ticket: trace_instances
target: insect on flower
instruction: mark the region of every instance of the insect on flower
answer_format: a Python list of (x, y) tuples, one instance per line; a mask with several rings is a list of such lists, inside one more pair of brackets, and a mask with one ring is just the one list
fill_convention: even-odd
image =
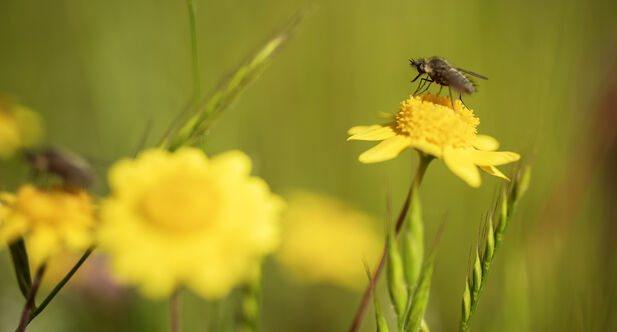
[(48, 147), (37, 151), (30, 151), (25, 153), (26, 158), (30, 163), (36, 172), (45, 172), (54, 174), (60, 177), (66, 185), (76, 187), (85, 188), (91, 185), (94, 179), (94, 175), (90, 165), (87, 161), (80, 156), (73, 153), (65, 149), (55, 148)]
[[(471, 94), (475, 92), (475, 84), (464, 74), (467, 74), (482, 79), (487, 80), (488, 78), (482, 75), (476, 73), (452, 66), (447, 60), (437, 57), (433, 57), (426, 59), (422, 58), (417, 60), (410, 59), (410, 65), (418, 70), (418, 75), (410, 82), (414, 82), (422, 75), (427, 74), (428, 76), (421, 79), (418, 87), (413, 95), (427, 91), (433, 82), (441, 85), (440, 92), (444, 85), (449, 88), (450, 98), (453, 103), (452, 89), (459, 93), (459, 98), (463, 104), (467, 107), (462, 100), (462, 94)], [(426, 87), (423, 86), (428, 83)]]

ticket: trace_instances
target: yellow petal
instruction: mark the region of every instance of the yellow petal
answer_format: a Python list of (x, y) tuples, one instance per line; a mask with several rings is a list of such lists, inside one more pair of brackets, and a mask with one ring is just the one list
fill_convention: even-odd
[[(391, 125), (386, 125), (384, 126), (379, 125), (375, 126), (370, 126), (370, 129), (360, 131), (359, 128), (357, 133), (352, 135), (347, 139), (348, 141), (355, 140), (374, 141), (379, 140), (383, 140), (387, 139), (396, 135)], [(358, 127), (354, 127), (349, 130), (350, 132)]]
[(7, 192), (0, 192), (0, 205), (5, 204), (10, 204), (14, 203), (16, 199), (14, 194)]
[(410, 138), (406, 136), (398, 135), (393, 137), (392, 137), (385, 140), (374, 147), (366, 151), (359, 156), (359, 161), (365, 163), (372, 163), (384, 161), (392, 159), (399, 155), (405, 148), (409, 147), (410, 142)]
[(11, 242), (15, 240), (26, 233), (28, 229), (28, 225), (27, 221), (23, 217), (15, 216), (9, 220), (0, 223), (0, 241), (7, 242), (7, 243)]
[(60, 240), (52, 229), (47, 227), (41, 227), (31, 234), (28, 239), (28, 254), (35, 267), (42, 263), (48, 258), (56, 254), (60, 250), (61, 246)]
[(478, 167), (488, 174), (502, 178), (510, 182), (510, 179), (506, 176), (494, 166), (480, 166)]
[(211, 158), (211, 164), (210, 164), (213, 169), (219, 169), (224, 170), (225, 174), (231, 174), (246, 175), (250, 174), (252, 167), (252, 161), (247, 155), (242, 152), (238, 150), (231, 150), (226, 152), (221, 153)]
[(446, 148), (444, 151), (444, 160), (449, 169), (455, 174), (465, 181), (469, 185), (473, 187), (479, 187), (481, 183), (481, 180), (479, 172), (477, 168), (472, 161), (472, 158), (469, 150)]
[(347, 135), (355, 135), (359, 134), (382, 127), (382, 125), (372, 125), (368, 126), (355, 126), (349, 129), (347, 133), (349, 134)]
[(415, 140), (411, 142), (411, 146), (427, 154), (433, 155), (434, 156), (438, 158), (442, 157), (442, 148), (432, 143), (424, 141), (425, 140)]
[(507, 151), (488, 151), (470, 150), (470, 154), (472, 158), (474, 164), (481, 166), (486, 166), (490, 165), (495, 166), (501, 165), (509, 163), (516, 161), (520, 159), (520, 155), (516, 153)]
[(473, 146), (479, 150), (488, 151), (493, 151), (497, 150), (499, 146), (499, 142), (494, 138), (490, 136), (486, 135), (477, 135), (474, 139)]

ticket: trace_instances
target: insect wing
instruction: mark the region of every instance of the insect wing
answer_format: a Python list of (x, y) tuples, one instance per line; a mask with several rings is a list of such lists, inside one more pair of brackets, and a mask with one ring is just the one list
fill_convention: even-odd
[(455, 68), (458, 70), (465, 73), (481, 79), (488, 80), (488, 78), (482, 75), (460, 68)]

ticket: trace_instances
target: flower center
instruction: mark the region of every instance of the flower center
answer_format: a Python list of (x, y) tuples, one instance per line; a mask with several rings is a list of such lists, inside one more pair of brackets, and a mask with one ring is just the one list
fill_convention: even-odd
[(219, 196), (211, 181), (206, 178), (189, 174), (180, 174), (163, 180), (145, 196), (141, 203), (142, 212), (146, 220), (163, 230), (181, 233), (197, 231), (207, 227), (218, 214)]
[(473, 140), (476, 135), (479, 123), (479, 119), (475, 117), (473, 111), (465, 107), (457, 100), (452, 108), (449, 98), (437, 96), (429, 94), (412, 97), (401, 103), (401, 107), (396, 116), (396, 128), (399, 134), (405, 135), (417, 140), (423, 140), (437, 145), (443, 148), (447, 146), (458, 148), (465, 148), (471, 146)]

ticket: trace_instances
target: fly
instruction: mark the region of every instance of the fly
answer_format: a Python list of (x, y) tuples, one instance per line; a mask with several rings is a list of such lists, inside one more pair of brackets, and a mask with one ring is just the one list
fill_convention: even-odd
[(420, 79), (420, 83), (414, 94), (422, 93), (427, 91), (433, 82), (441, 85), (440, 92), (444, 85), (448, 87), (451, 101), (453, 104), (452, 89), (459, 93), (459, 98), (465, 107), (467, 107), (462, 100), (462, 94), (471, 94), (475, 92), (475, 84), (464, 74), (467, 74), (482, 79), (487, 80), (488, 78), (482, 75), (466, 70), (452, 66), (447, 60), (437, 57), (432, 57), (427, 59), (422, 58), (417, 60), (410, 59), (410, 65), (416, 68), (418, 75), (410, 82), (414, 82), (423, 75), (428, 75)]

